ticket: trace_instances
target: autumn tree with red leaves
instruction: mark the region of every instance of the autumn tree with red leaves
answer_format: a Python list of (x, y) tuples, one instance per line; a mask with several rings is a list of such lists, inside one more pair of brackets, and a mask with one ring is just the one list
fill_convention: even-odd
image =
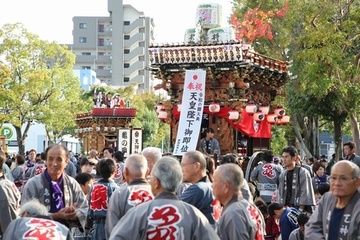
[(252, 44), (255, 40), (261, 38), (265, 37), (269, 40), (273, 40), (273, 34), (272, 29), (271, 22), (273, 18), (283, 18), (286, 14), (289, 9), (288, 3), (285, 3), (282, 9), (278, 9), (266, 11), (261, 10), (259, 6), (253, 9), (249, 9), (245, 14), (242, 19), (238, 14), (231, 14), (231, 23), (234, 28), (237, 40), (242, 40), (246, 39), (248, 43)]

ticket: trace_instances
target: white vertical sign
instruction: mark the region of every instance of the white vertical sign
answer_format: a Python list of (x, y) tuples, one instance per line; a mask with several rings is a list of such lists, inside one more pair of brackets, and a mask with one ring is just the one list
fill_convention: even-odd
[(192, 150), (196, 150), (197, 143), (201, 125), (203, 110), (205, 93), (206, 70), (187, 70), (185, 74), (185, 79), (183, 95), (179, 122), (177, 136), (174, 148), (173, 154), (177, 156), (181, 156), (188, 151)]
[(131, 154), (137, 154), (141, 153), (142, 149), (142, 129), (132, 129), (131, 132), (132, 137), (131, 138)]
[(118, 136), (118, 142), (117, 147), (118, 145), (118, 150), (122, 152), (123, 153), (124, 157), (128, 157), (130, 153), (131, 139), (131, 134), (130, 129), (119, 129)]

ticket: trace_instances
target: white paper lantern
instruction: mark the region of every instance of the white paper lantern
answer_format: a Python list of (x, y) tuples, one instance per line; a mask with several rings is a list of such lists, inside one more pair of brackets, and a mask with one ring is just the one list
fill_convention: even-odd
[(256, 105), (254, 104), (247, 104), (245, 108), (245, 110), (248, 114), (252, 114), (256, 113), (258, 109)]
[(209, 107), (209, 112), (214, 113), (216, 113), (220, 111), (220, 105), (217, 103), (214, 102), (210, 104)]
[(260, 122), (264, 120), (265, 118), (265, 114), (261, 112), (256, 112), (258, 113), (254, 113), (253, 117), (255, 121)]
[(231, 120), (238, 120), (239, 118), (239, 112), (234, 110), (230, 110), (228, 113), (228, 118)]

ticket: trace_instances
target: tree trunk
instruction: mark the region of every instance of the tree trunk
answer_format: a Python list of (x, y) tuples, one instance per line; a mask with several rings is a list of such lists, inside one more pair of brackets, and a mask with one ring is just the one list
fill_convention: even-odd
[(340, 119), (341, 118), (334, 118), (334, 134), (335, 152), (335, 159), (340, 159), (340, 156), (342, 156), (342, 129), (341, 125), (342, 123)]
[(313, 128), (313, 150), (314, 154), (318, 155), (320, 158), (320, 151), (319, 128), (319, 119), (318, 117), (314, 117), (313, 120), (314, 125)]
[(25, 155), (25, 142), (27, 135), (29, 129), (32, 122), (33, 121), (28, 121), (24, 123), (25, 127), (23, 134), (21, 131), (21, 127), (15, 126), (14, 127), (17, 134), (17, 140), (19, 151), (18, 153), (23, 155), (24, 157)]
[(21, 128), (16, 126), (14, 126), (17, 136), (18, 149), (18, 153), (24, 156), (25, 156), (25, 149), (24, 138), (22, 137)]
[(299, 142), (300, 142), (302, 150), (304, 151), (307, 157), (308, 158), (312, 156), (310, 152), (304, 142), (300, 132), (299, 129), (298, 125), (299, 125), (297, 120), (296, 117), (292, 117), (294, 118), (290, 118), (292, 119), (294, 131)]
[(349, 116), (351, 128), (353, 140), (355, 142), (356, 146), (356, 154), (359, 155), (360, 155), (360, 134), (358, 121), (356, 115), (353, 113)]

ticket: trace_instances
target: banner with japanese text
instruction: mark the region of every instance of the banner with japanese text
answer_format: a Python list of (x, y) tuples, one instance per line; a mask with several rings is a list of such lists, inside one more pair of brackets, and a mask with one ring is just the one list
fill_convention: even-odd
[(118, 144), (117, 142), (118, 150), (123, 152), (124, 157), (128, 157), (130, 153), (131, 142), (131, 129), (119, 129), (118, 134)]
[(183, 92), (181, 109), (176, 141), (174, 147), (173, 155), (179, 156), (183, 156), (186, 152), (191, 150), (195, 150), (198, 142), (198, 138), (201, 126), (203, 111), (205, 92), (206, 70), (186, 70), (184, 88)]
[(139, 129), (132, 129), (131, 133), (132, 135), (131, 142), (131, 154), (140, 154), (142, 150), (142, 129), (138, 128)]

